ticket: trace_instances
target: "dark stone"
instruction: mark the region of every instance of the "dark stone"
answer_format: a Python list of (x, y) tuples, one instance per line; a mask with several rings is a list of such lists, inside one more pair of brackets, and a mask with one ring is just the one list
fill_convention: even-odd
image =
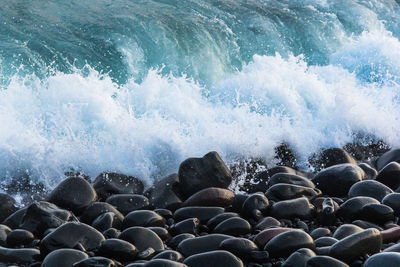
[(178, 246), (183, 240), (191, 238), (195, 238), (196, 237), (192, 234), (186, 233), (182, 233), (184, 234), (180, 234), (174, 237), (168, 242), (168, 246), (174, 249), (177, 249)]
[(99, 231), (102, 232), (106, 231), (108, 229), (112, 228), (114, 224), (114, 221), (118, 221), (118, 218), (116, 214), (112, 212), (107, 212), (102, 214), (93, 221), (92, 226)]
[(3, 222), (3, 224), (11, 228), (12, 229), (18, 228), (20, 225), (28, 207), (26, 207), (18, 210), (7, 217)]
[(113, 195), (107, 198), (106, 202), (112, 205), (113, 206), (124, 215), (126, 215), (131, 212), (134, 211), (138, 210), (147, 209), (150, 207), (150, 203), (147, 197), (141, 195), (129, 194), (120, 194), (118, 195)]
[(396, 161), (394, 162), (400, 163), (400, 149), (393, 149), (385, 153), (379, 157), (376, 163), (378, 171), (379, 171), (385, 167), (385, 166), (391, 162)]
[(259, 250), (256, 244), (250, 240), (245, 238), (230, 238), (225, 240), (220, 243), (220, 245), (219, 249), (228, 251), (241, 258), (242, 259), (247, 260), (251, 260), (253, 251), (257, 251)]
[(181, 221), (190, 218), (197, 218), (201, 221), (200, 222), (204, 224), (208, 222), (208, 220), (209, 220), (215, 216), (224, 212), (224, 208), (220, 207), (185, 207), (179, 209), (175, 211), (174, 215), (174, 219), (177, 221)]
[(233, 192), (227, 189), (212, 187), (203, 189), (189, 197), (182, 205), (183, 206), (216, 206), (225, 207), (231, 205), (233, 202), (235, 195)]
[(257, 223), (257, 224), (254, 228), (257, 230), (264, 230), (268, 228), (275, 227), (280, 227), (281, 225), (281, 223), (276, 219), (272, 217), (266, 217)]
[(339, 208), (339, 206), (333, 199), (329, 198), (324, 198), (324, 199), (321, 204), (321, 205), (322, 206), (317, 208), (317, 219), (321, 224), (325, 225), (329, 225), (333, 224), (336, 219), (336, 212)]
[(315, 188), (315, 186), (313, 182), (307, 178), (304, 177), (299, 175), (287, 173), (277, 173), (272, 176), (268, 181), (268, 186), (270, 187), (276, 184), (280, 184), (281, 183), (285, 184), (289, 184), (314, 188)]
[(316, 247), (325, 247), (330, 246), (334, 244), (338, 241), (336, 238), (324, 236), (317, 239), (315, 239), (315, 243)]
[(97, 193), (99, 198), (102, 200), (104, 200), (108, 197), (115, 194), (142, 194), (144, 189), (144, 185), (141, 181), (134, 177), (116, 173), (102, 173), (93, 181), (93, 186)]
[(396, 267), (400, 266), (400, 253), (392, 252), (383, 252), (385, 253), (381, 253), (374, 255), (367, 259), (363, 266), (366, 267)]
[(264, 250), (268, 251), (270, 256), (273, 258), (287, 257), (291, 254), (297, 250), (301, 248), (308, 248), (315, 251), (315, 245), (313, 240), (308, 234), (303, 231), (299, 230), (293, 230), (291, 231), (285, 232), (278, 235), (273, 238), (265, 245)]
[(87, 224), (92, 224), (94, 220), (100, 216), (101, 215), (108, 212), (112, 212), (115, 214), (113, 222), (113, 227), (119, 229), (122, 225), (122, 223), (124, 219), (124, 217), (118, 210), (108, 203), (104, 202), (95, 202), (88, 206), (85, 210), (81, 215), (79, 219), (83, 222)]
[(363, 169), (367, 177), (367, 179), (374, 180), (376, 179), (376, 177), (378, 174), (377, 170), (370, 166), (369, 164), (365, 163), (362, 163), (358, 164), (358, 166)]
[(253, 239), (253, 240), (258, 247), (263, 248), (271, 239), (280, 234), (286, 232), (293, 230), (292, 228), (276, 227), (278, 228), (269, 228), (262, 231), (256, 235)]
[(266, 212), (268, 211), (269, 207), (269, 202), (265, 195), (260, 193), (255, 193), (248, 197), (243, 204), (241, 214), (246, 218), (251, 218), (257, 220), (261, 219)]
[(173, 213), (170, 210), (166, 209), (155, 209), (154, 212), (155, 212), (166, 219), (169, 219), (173, 217)]
[(188, 197), (201, 190), (210, 187), (226, 188), (230, 185), (232, 178), (230, 171), (220, 157), (217, 152), (211, 152), (200, 158), (191, 158), (187, 159), (180, 164), (178, 173), (179, 175), (180, 188), (181, 188), (184, 195)]
[(315, 185), (318, 188), (325, 194), (332, 196), (339, 197), (343, 197), (347, 196), (348, 191), (352, 185), (364, 179), (365, 175), (364, 171), (356, 165), (348, 163), (331, 166), (321, 171), (311, 180)]
[(59, 249), (57, 250), (52, 252), (46, 256), (42, 263), (41, 267), (70, 267), (79, 262), (88, 258), (87, 254), (81, 251), (73, 249)]
[(123, 225), (124, 229), (135, 226), (150, 227), (155, 227), (159, 226), (160, 227), (164, 227), (165, 225), (165, 220), (164, 218), (153, 211), (149, 210), (138, 210), (136, 211), (130, 212), (125, 218), (123, 222)]
[(307, 261), (305, 267), (348, 267), (350, 266), (341, 261), (331, 257), (327, 256), (314, 256)]
[(349, 199), (342, 204), (339, 209), (337, 213), (338, 216), (343, 218), (347, 221), (352, 221), (358, 217), (358, 214), (362, 208), (363, 207), (368, 204), (379, 204), (379, 201), (374, 198), (368, 197), (356, 197)]
[(308, 219), (312, 218), (315, 209), (313, 205), (309, 203), (308, 199), (303, 197), (298, 199), (288, 200), (277, 202), (273, 204), (270, 213), (272, 217), (279, 219), (283, 219), (281, 218), (289, 219), (293, 218)]
[(0, 222), (4, 221), (6, 218), (18, 210), (18, 208), (16, 205), (16, 201), (10, 196), (6, 194), (2, 193), (0, 193)]
[(32, 233), (26, 230), (21, 229), (17, 229), (12, 231), (8, 234), (6, 241), (8, 247), (13, 247), (26, 246), (30, 244), (31, 244), (35, 237), (34, 236)]
[(208, 228), (213, 229), (220, 223), (225, 220), (231, 218), (235, 217), (239, 217), (240, 216), (236, 213), (230, 212), (226, 212), (219, 214), (210, 219), (207, 223)]
[(361, 196), (371, 197), (376, 199), (381, 202), (383, 198), (387, 195), (394, 192), (390, 189), (390, 188), (379, 182), (374, 180), (366, 180), (355, 183), (350, 189), (349, 192), (349, 197), (351, 198)]
[(382, 251), (385, 252), (395, 252), (400, 253), (400, 243), (396, 243), (396, 244), (391, 245)]
[(331, 234), (331, 231), (327, 228), (319, 227), (321, 228), (317, 228), (313, 230), (310, 234), (311, 237), (315, 240), (321, 237), (328, 236), (332, 235)]
[(375, 228), (379, 230), (380, 231), (384, 230), (379, 226), (373, 223), (367, 221), (361, 220), (355, 220), (357, 221), (353, 221), (352, 224), (353, 224), (364, 229), (373, 228)]
[[(232, 204), (231, 210), (230, 211), (238, 213), (241, 213), (242, 209), (244, 203), (248, 197), (248, 195), (243, 194), (239, 193), (237, 194), (236, 194)], [(261, 192), (265, 192), (265, 189), (264, 191)]]
[(251, 232), (251, 226), (248, 221), (247, 221), (242, 218), (238, 217), (234, 217), (226, 220), (217, 225), (214, 229), (215, 234), (216, 233), (225, 234), (235, 236), (240, 236), (245, 235)]
[(359, 213), (360, 218), (377, 224), (382, 225), (390, 221), (394, 221), (394, 212), (392, 208), (383, 204), (368, 204), (363, 207)]
[(120, 234), (120, 231), (114, 228), (110, 228), (108, 229), (102, 233), (105, 238), (107, 239), (114, 238), (118, 238)]
[(242, 267), (244, 266), (241, 260), (228, 251), (213, 251), (207, 252), (191, 256), (185, 259), (184, 264), (185, 264), (191, 267), (219, 267), (223, 266), (236, 267)]
[(179, 191), (179, 178), (177, 174), (172, 174), (156, 182), (146, 191), (145, 195), (148, 197), (151, 204), (153, 206), (156, 208), (164, 208), (172, 210), (175, 210), (181, 206), (182, 202)]
[(33, 233), (37, 237), (41, 237), (46, 230), (50, 228), (56, 228), (68, 221), (73, 219), (72, 215), (69, 211), (58, 208), (57, 206), (53, 204), (48, 202), (41, 201), (32, 204), (28, 206), (26, 211), (20, 223), (19, 228), (27, 230)]
[(152, 260), (144, 264), (144, 267), (188, 267), (188, 266), (182, 263), (177, 262), (166, 259), (152, 259)]
[(386, 244), (392, 242), (398, 242), (400, 239), (400, 226), (395, 226), (397, 227), (394, 227), (381, 231), (382, 241)]
[(339, 240), (343, 239), (344, 238), (353, 234), (358, 233), (363, 231), (363, 229), (355, 225), (351, 224), (344, 224), (337, 228), (333, 235), (333, 237)]
[(267, 198), (273, 200), (277, 201), (293, 199), (303, 197), (305, 197), (311, 200), (321, 195), (322, 193), (319, 189), (315, 188), (289, 184), (276, 184), (269, 188), (265, 194)]
[(101, 243), (101, 245), (98, 249), (96, 253), (97, 255), (115, 259), (116, 260), (122, 262), (126, 262), (135, 260), (139, 252), (138, 251), (135, 246), (128, 242), (123, 240), (117, 239), (107, 239)]
[(215, 250), (218, 250), (222, 241), (226, 240), (227, 239), (232, 238), (231, 236), (220, 234), (211, 234), (203, 236), (194, 238), (192, 238), (186, 239), (180, 242), (177, 249), (183, 256), (187, 257), (192, 255)]
[(383, 198), (382, 203), (390, 207), (394, 210), (394, 213), (397, 217), (400, 216), (400, 193), (392, 193), (387, 195)]
[(129, 242), (132, 244), (141, 252), (145, 250), (149, 247), (153, 248), (155, 251), (159, 251), (164, 250), (164, 245), (162, 241), (158, 236), (157, 234), (150, 230), (146, 228), (136, 226), (138, 227), (131, 227), (125, 230), (120, 234), (119, 239), (121, 239)]
[(120, 265), (116, 263), (112, 260), (104, 257), (93, 257), (91, 258), (85, 259), (74, 264), (73, 267), (119, 267)]
[(40, 251), (36, 249), (27, 248), (19, 249), (12, 249), (8, 248), (0, 247), (0, 263), (16, 263), (25, 264), (33, 262), (40, 259)]
[(375, 229), (368, 229), (361, 232), (350, 235), (332, 245), (329, 252), (329, 256), (330, 256), (343, 261), (347, 263), (350, 263), (355, 260), (359, 257), (369, 253), (371, 255), (379, 252), (381, 248), (382, 243), (382, 239), (381, 235), (379, 231)]
[(149, 260), (153, 258), (156, 254), (156, 252), (154, 248), (150, 247), (147, 248), (139, 252), (138, 257), (138, 259), (143, 260)]
[(91, 185), (85, 179), (78, 177), (69, 177), (61, 182), (57, 187), (52, 190), (47, 199), (47, 201), (53, 203), (59, 207), (73, 211), (77, 215), (97, 199), (97, 195), (96, 192)]
[(182, 262), (184, 258), (183, 257), (179, 252), (171, 250), (167, 250), (160, 252), (160, 253), (153, 257), (153, 259), (165, 259), (178, 262)]
[(305, 266), (307, 260), (314, 256), (316, 256), (315, 252), (310, 249), (306, 248), (301, 248), (291, 254), (281, 266), (282, 267), (292, 267)]
[(5, 225), (1, 225), (0, 223), (0, 246), (6, 246), (6, 242), (7, 236), (12, 230), (7, 226)]
[(172, 235), (177, 235), (185, 233), (193, 234), (197, 234), (200, 225), (200, 221), (196, 218), (189, 218), (171, 226), (170, 231)]
[(41, 242), (41, 249), (42, 254), (46, 255), (51, 252), (63, 248), (79, 248), (88, 251), (92, 250), (98, 247), (104, 239), (103, 235), (98, 231), (92, 227), (83, 223), (69, 222), (59, 227), (55, 230), (43, 238)]
[(393, 190), (396, 190), (400, 185), (400, 164), (396, 162), (391, 162), (382, 169), (380, 171), (377, 177), (376, 176), (376, 180), (384, 184)]
[(168, 230), (162, 227), (149, 227), (147, 228), (151, 230), (155, 233), (164, 241), (169, 241), (171, 239), (171, 235), (169, 234)]

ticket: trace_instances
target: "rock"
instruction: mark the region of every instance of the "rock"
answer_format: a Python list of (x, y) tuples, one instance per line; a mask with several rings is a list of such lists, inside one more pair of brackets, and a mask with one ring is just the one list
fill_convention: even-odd
[(334, 258), (327, 256), (314, 256), (307, 261), (305, 267), (350, 267), (347, 264)]
[(170, 231), (172, 235), (177, 235), (185, 233), (193, 234), (197, 234), (200, 225), (200, 221), (196, 218), (189, 218), (191, 219), (187, 219), (180, 222), (171, 226)]
[(368, 204), (363, 207), (359, 213), (360, 218), (376, 224), (382, 225), (390, 221), (394, 221), (394, 213), (393, 209), (388, 206), (381, 204)]
[(383, 252), (385, 253), (381, 253), (374, 255), (367, 259), (363, 266), (366, 267), (395, 267), (400, 266), (400, 253), (392, 252)]
[(41, 201), (32, 204), (27, 207), (25, 214), (22, 218), (22, 220), (20, 223), (19, 228), (27, 230), (33, 233), (37, 237), (41, 237), (46, 230), (50, 228), (56, 228), (68, 221), (70, 221), (73, 219), (72, 214), (68, 211), (59, 208), (53, 204), (48, 202)]
[(147, 228), (141, 227), (135, 226), (137, 227), (131, 227), (125, 230), (120, 234), (119, 239), (121, 239), (129, 242), (132, 244), (141, 252), (145, 250), (149, 247), (153, 248), (156, 252), (164, 250), (164, 245), (162, 241), (157, 235), (157, 234)]
[(179, 209), (175, 211), (174, 215), (174, 219), (177, 221), (181, 221), (190, 218), (197, 218), (199, 219), (201, 223), (206, 224), (209, 220), (217, 215), (222, 213), (224, 212), (224, 208), (218, 207), (185, 207)]
[(2, 193), (0, 193), (0, 222), (4, 221), (6, 218), (18, 210), (18, 208), (16, 205), (16, 201), (10, 196), (6, 194)]
[(91, 258), (85, 259), (78, 262), (73, 265), (73, 267), (116, 267), (120, 266), (119, 264), (117, 265), (113, 260), (103, 257), (93, 257)]
[(73, 249), (61, 249), (54, 251), (47, 255), (43, 261), (41, 267), (55, 267), (53, 266), (62, 267), (70, 267), (74, 265), (75, 263), (79, 262), (88, 258), (87, 254), (81, 251)]
[(281, 266), (282, 267), (290, 267), (305, 266), (307, 260), (314, 256), (316, 256), (315, 252), (310, 249), (306, 248), (301, 248), (291, 254)]
[(248, 221), (245, 220), (239, 217), (234, 217), (226, 220), (217, 225), (214, 230), (215, 233), (225, 234), (235, 236), (240, 236), (248, 234), (251, 232), (251, 226)]
[(270, 213), (272, 217), (279, 219), (283, 218), (288, 219), (294, 218), (307, 219), (311, 218), (315, 210), (313, 205), (309, 203), (308, 199), (303, 197), (304, 198), (300, 198), (291, 200), (287, 200), (274, 203), (272, 206)]
[(165, 250), (158, 254), (152, 259), (165, 259), (178, 262), (183, 262), (184, 258), (183, 257), (179, 252), (171, 250)]
[(269, 188), (265, 194), (267, 198), (273, 200), (277, 201), (293, 199), (303, 197), (305, 197), (311, 200), (321, 195), (322, 193), (319, 189), (296, 185), (286, 184), (276, 184)]
[(259, 250), (256, 244), (248, 239), (244, 238), (230, 238), (221, 242), (220, 245), (219, 249), (228, 251), (242, 259), (249, 260), (252, 258), (252, 252), (257, 251)]
[(96, 253), (97, 255), (115, 259), (116, 260), (122, 262), (127, 262), (135, 260), (139, 252), (134, 245), (126, 241), (118, 239), (108, 239), (104, 241), (103, 241), (98, 249)]
[(115, 238), (119, 237), (120, 233), (120, 231), (114, 228), (110, 228), (108, 229), (102, 233), (103, 235), (106, 239)]
[(286, 232), (293, 230), (292, 228), (276, 227), (278, 228), (270, 228), (262, 231), (255, 236), (253, 241), (257, 244), (258, 247), (263, 248), (271, 239), (280, 234)]
[(380, 156), (376, 163), (378, 171), (379, 170), (383, 169), (386, 165), (393, 161), (399, 163), (400, 163), (400, 149), (393, 149), (389, 151)]
[(339, 209), (337, 213), (338, 216), (343, 218), (347, 221), (352, 221), (358, 217), (358, 214), (365, 205), (370, 204), (379, 204), (379, 201), (374, 198), (368, 197), (355, 197), (350, 199), (349, 199), (342, 204)]
[(177, 249), (184, 257), (187, 257), (192, 255), (211, 251), (218, 250), (222, 241), (226, 240), (227, 239), (232, 238), (231, 236), (220, 234), (211, 234), (203, 236), (194, 238), (192, 238), (186, 239), (180, 242)]
[(97, 195), (94, 189), (85, 179), (78, 177), (70, 177), (59, 183), (57, 187), (52, 190), (47, 199), (47, 201), (52, 203), (62, 208), (67, 209), (72, 211), (77, 215), (97, 199)]
[(36, 249), (27, 248), (19, 249), (12, 249), (8, 248), (0, 247), (0, 263), (14, 263), (25, 264), (33, 262), (40, 259), (40, 251)]
[(141, 260), (151, 260), (156, 254), (157, 253), (154, 248), (150, 247), (149, 247), (146, 249), (141, 251), (138, 255), (138, 259)]
[(0, 223), (0, 246), (6, 246), (6, 241), (8, 233), (10, 233), (12, 231), (8, 226), (4, 225), (1, 225)]
[(177, 262), (165, 259), (154, 259), (144, 264), (144, 267), (188, 267), (188, 266), (182, 263)]
[(151, 230), (155, 233), (160, 237), (162, 241), (169, 241), (171, 239), (171, 235), (169, 234), (168, 230), (162, 227), (149, 227), (147, 228)]
[(363, 231), (363, 229), (355, 225), (351, 224), (343, 224), (334, 232), (333, 237), (339, 240), (343, 239), (344, 238), (353, 234), (358, 233)]
[(382, 240), (385, 244), (393, 242), (398, 242), (400, 239), (400, 226), (395, 227), (391, 228), (381, 231)]
[(240, 193), (236, 194), (232, 204), (231, 210), (230, 211), (232, 212), (241, 213), (244, 202), (247, 200), (248, 196), (248, 195), (243, 194)]
[(179, 191), (179, 178), (177, 174), (172, 174), (154, 183), (150, 189), (146, 191), (145, 195), (148, 197), (151, 204), (153, 206), (156, 208), (165, 208), (171, 210), (175, 210), (181, 206), (182, 202), (181, 197)]
[(330, 246), (334, 244), (338, 241), (336, 238), (330, 237), (324, 236), (326, 237), (321, 237), (317, 239), (315, 239), (315, 243), (316, 247), (326, 247)]
[(30, 244), (34, 239), (35, 238), (33, 234), (30, 232), (26, 230), (21, 229), (17, 229), (12, 231), (8, 234), (6, 241), (7, 245), (7, 246), (13, 248), (21, 246), (26, 246)]
[(308, 248), (315, 251), (315, 245), (313, 240), (308, 234), (303, 231), (299, 230), (293, 230), (282, 233), (278, 235), (273, 238), (265, 245), (264, 250), (268, 251), (268, 252), (272, 258), (287, 257), (291, 254), (297, 250), (301, 248)]
[(314, 205), (318, 206), (317, 207), (317, 221), (323, 225), (333, 225), (336, 219), (336, 213), (339, 208), (339, 206), (333, 199), (329, 198), (323, 198), (321, 205), (316, 205), (316, 201), (314, 201)]
[(134, 211), (139, 210), (146, 209), (150, 208), (150, 203), (147, 197), (141, 195), (131, 194), (120, 194), (118, 195), (113, 195), (107, 198), (106, 202), (112, 205), (113, 206), (124, 215), (126, 215), (131, 212)]
[(281, 225), (281, 223), (279, 221), (272, 217), (266, 217), (257, 223), (257, 224), (254, 228), (257, 230), (264, 230), (268, 228), (275, 227), (280, 227)]
[(400, 215), (400, 193), (392, 193), (387, 195), (383, 198), (382, 203), (392, 208), (394, 212), (395, 216), (399, 217)]
[(188, 197), (201, 190), (209, 187), (226, 188), (230, 185), (232, 178), (230, 171), (219, 156), (217, 152), (211, 152), (200, 158), (191, 158), (187, 159), (180, 164), (178, 173), (179, 177), (180, 187), (182, 189), (182, 193), (187, 197)]
[[(101, 232), (105, 231), (113, 227), (115, 224), (120, 225), (120, 222), (118, 222), (118, 217), (115, 213), (111, 212), (107, 212), (100, 215), (93, 221), (92, 226), (96, 229)], [(114, 223), (117, 222), (119, 223)]]
[(264, 195), (260, 193), (255, 193), (248, 197), (244, 202), (242, 208), (241, 214), (246, 218), (251, 218), (257, 220), (261, 218), (264, 213), (265, 215), (269, 208), (269, 202), (265, 195)]
[(26, 210), (29, 208), (27, 207), (23, 208), (22, 208), (13, 213), (4, 220), (3, 223), (5, 225), (12, 229), (18, 228), (20, 225), (24, 216), (25, 216), (26, 212)]
[(329, 251), (329, 256), (330, 256), (343, 261), (347, 263), (350, 263), (355, 260), (359, 257), (366, 254), (370, 254), (371, 255), (379, 252), (381, 248), (382, 243), (382, 239), (381, 235), (379, 231), (375, 229), (368, 229), (361, 232), (350, 235), (332, 245)]
[(289, 184), (307, 187), (311, 188), (315, 188), (315, 186), (312, 181), (307, 178), (304, 177), (299, 175), (287, 173), (277, 173), (272, 176), (268, 181), (268, 186), (270, 187), (276, 184)]
[(211, 188), (206, 188), (198, 192), (191, 196), (184, 202), (182, 206), (186, 207), (187, 206), (214, 206), (225, 207), (231, 205), (233, 202), (235, 195), (232, 191), (223, 188), (209, 187)]
[(208, 252), (202, 253), (188, 257), (184, 262), (187, 266), (194, 267), (219, 267), (223, 266), (236, 267), (242, 267), (244, 266), (241, 260), (235, 256), (231, 253), (226, 251), (212, 251)]
[(366, 175), (367, 179), (371, 180), (375, 180), (378, 173), (375, 169), (368, 164), (366, 163), (361, 163), (357, 165), (362, 169), (363, 169)]
[(173, 213), (169, 210), (165, 209), (155, 209), (154, 212), (155, 212), (161, 216), (166, 219), (169, 219), (173, 217)]
[(357, 221), (353, 221), (352, 224), (353, 224), (364, 229), (372, 228), (376, 228), (377, 230), (382, 231), (383, 229), (379, 226), (373, 223), (367, 221), (361, 220), (355, 220)]
[(356, 183), (350, 188), (349, 193), (349, 197), (351, 198), (359, 196), (363, 196), (370, 197), (377, 199), (378, 201), (382, 201), (383, 198), (387, 195), (394, 192), (390, 189), (390, 188), (379, 182), (374, 180), (364, 180), (366, 181), (361, 181)]
[(340, 164), (348, 163), (352, 164), (356, 164), (357, 163), (355, 159), (347, 152), (344, 150), (340, 148), (330, 148), (325, 150), (319, 155), (318, 160), (319, 165), (324, 168), (328, 168), (328, 167)]
[(149, 210), (138, 210), (136, 211), (130, 212), (125, 218), (123, 222), (123, 227), (124, 229), (135, 226), (150, 227), (155, 227), (159, 226), (160, 227), (164, 227), (165, 225), (165, 220), (164, 218), (153, 211)]
[(215, 216), (209, 220), (208, 220), (207, 224), (208, 228), (213, 229), (220, 223), (225, 220), (231, 218), (235, 217), (239, 217), (239, 214), (232, 212), (225, 212), (220, 214), (219, 214)]
[(395, 252), (400, 253), (400, 243), (395, 243), (397, 244), (394, 244), (390, 246), (383, 250), (383, 252)]
[(331, 234), (331, 232), (328, 228), (320, 227), (321, 228), (317, 228), (313, 230), (310, 234), (311, 237), (315, 240), (321, 237), (328, 236), (332, 235)]
[(396, 190), (400, 185), (400, 164), (396, 162), (391, 162), (382, 169), (380, 171), (376, 178), (376, 180), (384, 184), (393, 190)]
[(59, 227), (49, 234), (44, 237), (41, 242), (41, 249), (42, 254), (46, 255), (51, 252), (63, 248), (82, 248), (86, 251), (92, 250), (98, 247), (104, 239), (103, 235), (98, 231), (92, 227), (83, 223), (69, 222)]
[(184, 234), (180, 234), (174, 237), (168, 242), (168, 246), (174, 249), (177, 249), (178, 246), (183, 240), (191, 238), (195, 238), (196, 237), (192, 234), (186, 233), (182, 233)]
[(102, 200), (106, 199), (110, 196), (116, 194), (142, 194), (144, 189), (144, 185), (141, 181), (134, 177), (116, 173), (102, 173), (94, 180), (93, 185), (94, 188), (97, 193), (98, 197)]
[(347, 196), (348, 191), (352, 185), (364, 179), (365, 175), (364, 171), (356, 165), (348, 163), (331, 166), (321, 171), (312, 179), (312, 182), (325, 194), (336, 197), (343, 197)]
[(113, 227), (118, 229), (121, 228), (124, 217), (118, 210), (108, 203), (104, 202), (95, 202), (88, 206), (85, 210), (81, 215), (79, 219), (83, 222), (87, 224), (92, 224), (96, 218), (105, 213), (110, 212), (114, 213), (115, 215), (113, 219)]

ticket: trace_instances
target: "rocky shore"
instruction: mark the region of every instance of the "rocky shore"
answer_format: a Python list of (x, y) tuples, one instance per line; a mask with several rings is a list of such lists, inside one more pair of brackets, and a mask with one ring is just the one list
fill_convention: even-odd
[(41, 201), (36, 201), (24, 207), (18, 208), (14, 199), (6, 194), (0, 194), (0, 266), (87, 267), (141, 266), (150, 267), (268, 267), (288, 267), (315, 266), (328, 267), (363, 266), (367, 267), (400, 266), (400, 149), (393, 149), (367, 162), (358, 161), (343, 149), (329, 149), (324, 151), (319, 159), (321, 168), (314, 173), (304, 173), (287, 166), (277, 166), (257, 173), (253, 180), (245, 182), (243, 193), (236, 193), (231, 190), (232, 174), (216, 152), (211, 152), (200, 158), (190, 158), (181, 163), (177, 174), (172, 174), (156, 182), (147, 190), (138, 178), (115, 173), (103, 173), (93, 180), (72, 176), (65, 179)]

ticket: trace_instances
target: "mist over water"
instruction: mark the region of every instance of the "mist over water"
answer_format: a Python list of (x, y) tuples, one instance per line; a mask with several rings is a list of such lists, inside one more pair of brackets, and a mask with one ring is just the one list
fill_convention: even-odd
[(310, 155), (322, 148), (345, 145), (360, 134), (381, 139), (393, 146), (400, 146), (400, 41), (400, 5), (394, 1), (170, 1), (54, 1), (6, 1), (0, 5), (0, 178), (2, 184), (25, 173), (30, 175), (33, 183), (39, 181), (50, 187), (62, 180), (65, 170), (79, 170), (92, 177), (103, 171), (115, 171), (137, 176), (149, 183), (155, 178), (177, 171), (180, 162), (189, 156), (201, 156), (211, 150), (218, 151), (228, 163), (250, 157), (260, 157), (270, 162), (274, 155), (274, 148), (284, 141), (292, 147), (300, 163), (304, 165)]

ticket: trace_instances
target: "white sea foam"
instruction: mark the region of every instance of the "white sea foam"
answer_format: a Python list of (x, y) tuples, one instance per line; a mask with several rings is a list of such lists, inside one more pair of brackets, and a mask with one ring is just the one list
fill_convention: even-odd
[[(92, 177), (103, 171), (115, 171), (137, 176), (150, 183), (154, 177), (177, 171), (180, 161), (191, 156), (201, 156), (211, 150), (217, 150), (227, 162), (232, 162), (239, 157), (262, 157), (269, 160), (273, 157), (274, 147), (282, 142), (287, 142), (293, 147), (300, 160), (304, 162), (310, 154), (323, 147), (340, 146), (351, 141), (355, 133), (371, 134), (395, 146), (400, 145), (400, 87), (398, 83), (400, 55), (400, 41), (386, 33), (367, 33), (346, 45), (331, 57), (331, 64), (326, 66), (309, 66), (301, 57), (255, 56), (252, 61), (240, 71), (207, 88), (183, 77), (162, 76), (152, 69), (140, 84), (133, 81), (118, 86), (108, 77), (91, 70), (85, 75), (78, 71), (73, 74), (58, 73), (42, 81), (34, 76), (22, 78), (15, 76), (7, 87), (0, 91), (0, 177), (12, 177), (21, 172), (28, 172), (35, 178), (53, 187), (62, 178), (64, 172), (72, 168), (83, 171)], [(380, 79), (372, 81), (364, 78), (373, 76), (372, 71), (378, 72), (375, 66), (384, 71)]]

